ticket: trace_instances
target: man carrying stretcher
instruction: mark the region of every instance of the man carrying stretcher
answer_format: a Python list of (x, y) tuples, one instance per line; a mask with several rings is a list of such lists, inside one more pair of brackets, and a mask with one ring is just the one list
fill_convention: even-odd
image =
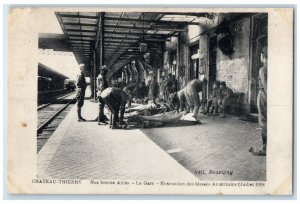
[(125, 122), (122, 120), (124, 120), (125, 106), (127, 102), (128, 98), (128, 96), (122, 89), (113, 87), (109, 87), (102, 91), (100, 95), (101, 98), (109, 108), (111, 112), (110, 123), (112, 129), (125, 128), (126, 126)]

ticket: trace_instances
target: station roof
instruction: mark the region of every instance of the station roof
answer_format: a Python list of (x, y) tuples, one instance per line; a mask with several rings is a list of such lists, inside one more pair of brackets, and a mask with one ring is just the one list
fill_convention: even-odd
[[(185, 31), (187, 25), (199, 25), (199, 17), (210, 17), (210, 14), (206, 13), (162, 13), (148, 12), (144, 13), (138, 12), (106, 12), (104, 15), (104, 60), (109, 68), (113, 67), (117, 69), (129, 62), (140, 55), (140, 49), (139, 44), (141, 41), (152, 43), (162, 43), (172, 36), (176, 36), (178, 31)], [(92, 57), (94, 48), (98, 46), (99, 42), (100, 22), (100, 13), (94, 12), (57, 12), (55, 13), (60, 24), (66, 39), (63, 39), (63, 43), (65, 48), (69, 47), (73, 52), (78, 63), (83, 63), (88, 64)]]

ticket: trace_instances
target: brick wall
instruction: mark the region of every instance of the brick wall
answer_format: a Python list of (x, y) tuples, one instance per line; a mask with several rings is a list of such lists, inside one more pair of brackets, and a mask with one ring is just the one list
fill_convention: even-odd
[(250, 18), (248, 18), (231, 24), (230, 27), (231, 31), (234, 36), (234, 53), (230, 56), (224, 55), (219, 48), (217, 51), (217, 80), (225, 81), (228, 87), (232, 89), (235, 92), (244, 93), (244, 99), (243, 101), (244, 107), (247, 103), (247, 98), (249, 90), (249, 68), (250, 64), (249, 59), (250, 52), (249, 54), (250, 34)]

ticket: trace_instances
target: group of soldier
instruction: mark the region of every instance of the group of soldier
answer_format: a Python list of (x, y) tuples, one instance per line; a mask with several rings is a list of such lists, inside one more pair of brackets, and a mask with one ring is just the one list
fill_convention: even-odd
[(222, 81), (223, 82), (216, 81), (214, 82), (213, 83), (213, 89), (207, 100), (207, 104), (203, 113), (208, 115), (209, 116), (218, 116), (219, 114), (219, 109), (221, 113), (220, 117), (226, 117), (226, 113), (227, 108), (231, 105), (231, 98), (233, 94), (233, 91), (229, 88), (226, 86), (226, 82)]
[[(200, 100), (200, 93), (206, 93), (207, 81), (196, 79), (190, 81), (185, 87), (178, 91), (177, 90), (177, 81), (173, 75), (169, 75), (159, 84), (153, 75), (147, 86), (144, 80), (139, 83), (134, 83), (130, 84), (123, 89), (108, 86), (106, 79), (107, 69), (105, 65), (101, 67), (99, 76), (97, 78), (97, 96), (99, 104), (99, 111), (97, 119), (98, 125), (107, 124), (108, 119), (106, 117), (104, 113), (104, 108), (105, 104), (108, 106), (111, 112), (110, 124), (112, 129), (119, 128), (126, 123), (123, 122), (126, 103), (129, 102), (129, 107), (133, 97), (140, 99), (147, 98), (148, 95), (156, 105), (156, 98), (158, 98), (160, 94), (164, 101), (168, 101), (173, 108), (179, 110), (193, 113), (193, 117), (200, 123), (199, 119), (197, 116), (201, 105), (202, 107), (203, 113), (209, 116), (217, 116), (221, 113), (220, 117), (226, 117), (226, 110), (231, 104), (231, 98), (234, 92), (229, 88), (227, 87), (224, 81), (221, 82), (217, 81), (213, 82), (213, 88), (206, 102), (206, 96), (202, 94), (202, 103)], [(257, 101), (259, 117), (259, 123), (262, 129), (262, 137), (263, 145), (261, 149), (257, 150), (251, 150), (254, 155), (266, 155), (267, 135), (267, 49), (266, 47), (262, 50), (261, 59), (263, 66), (259, 71), (259, 92)], [(78, 78), (77, 83), (77, 106), (78, 120), (79, 122), (86, 121), (81, 115), (81, 108), (84, 102), (85, 91), (87, 84), (84, 75), (84, 65), (80, 66), (81, 73)]]
[[(94, 120), (98, 122), (98, 125), (104, 125), (108, 124), (108, 119), (104, 113), (104, 108), (106, 104), (111, 111), (110, 124), (111, 129), (115, 129), (123, 126), (124, 124), (123, 117), (124, 119), (125, 106), (128, 99), (128, 96), (122, 89), (114, 87), (109, 87), (106, 77), (108, 71), (106, 65), (103, 65), (100, 70), (100, 74), (98, 76), (96, 81), (97, 83), (97, 97), (99, 104), (99, 108), (98, 117)], [(77, 104), (78, 122), (82, 122), (86, 121), (81, 114), (81, 109), (84, 103), (85, 91), (86, 91), (87, 83), (85, 80), (84, 71), (84, 65), (81, 64), (80, 67), (81, 72), (77, 80)]]

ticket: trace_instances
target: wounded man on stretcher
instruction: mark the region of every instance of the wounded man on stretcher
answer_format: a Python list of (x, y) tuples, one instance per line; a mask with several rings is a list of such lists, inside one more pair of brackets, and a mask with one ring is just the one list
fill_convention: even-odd
[[(197, 118), (197, 114), (200, 105), (198, 100), (198, 94), (202, 89), (202, 84), (200, 80), (192, 80), (184, 89), (184, 96), (180, 95), (181, 91), (176, 94), (173, 101), (176, 110), (170, 112), (169, 106), (158, 111), (158, 114), (151, 114), (151, 112), (154, 113), (151, 109), (156, 108), (160, 109), (156, 106), (145, 106), (150, 108), (147, 112), (147, 108), (136, 112), (138, 114), (131, 115), (127, 118), (129, 122), (140, 122), (143, 124), (146, 122), (153, 122), (161, 124), (166, 123), (175, 123), (181, 120), (185, 120), (200, 122)], [(111, 112), (111, 117), (110, 124), (112, 129), (121, 128), (125, 128), (128, 126), (124, 121), (125, 106), (129, 98), (127, 94), (121, 89), (113, 87), (109, 87), (102, 92), (100, 96), (103, 100), (108, 106)], [(187, 110), (190, 108), (193, 113), (186, 115), (182, 112), (179, 112), (177, 107), (181, 107), (178, 109), (181, 111), (184, 106), (188, 106)]]

